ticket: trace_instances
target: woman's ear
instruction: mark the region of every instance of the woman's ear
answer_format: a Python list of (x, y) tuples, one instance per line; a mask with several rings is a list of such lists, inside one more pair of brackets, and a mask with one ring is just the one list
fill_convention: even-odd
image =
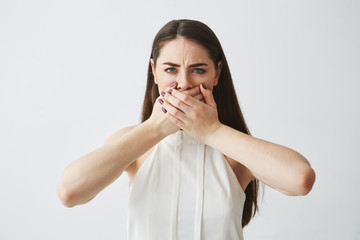
[(216, 74), (214, 81), (214, 85), (215, 87), (218, 83), (218, 80), (221, 73), (222, 66), (222, 62), (220, 60), (217, 65)]
[(157, 81), (155, 69), (154, 62), (154, 61), (152, 57), (150, 60), (152, 71), (154, 78), (155, 85), (156, 84), (158, 84)]

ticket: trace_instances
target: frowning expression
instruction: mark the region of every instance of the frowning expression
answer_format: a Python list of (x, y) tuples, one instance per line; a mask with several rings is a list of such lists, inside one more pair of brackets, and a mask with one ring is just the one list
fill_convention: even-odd
[(210, 57), (207, 50), (203, 46), (192, 40), (187, 39), (178, 36), (177, 38), (168, 42), (161, 48), (160, 53), (155, 66), (152, 58), (151, 63), (155, 83), (158, 84), (159, 92), (166, 90), (173, 81), (177, 82), (177, 88), (180, 92), (200, 85), (201, 83), (205, 84), (207, 88), (211, 89), (218, 84), (218, 80), (221, 69), (221, 62), (218, 62), (217, 66), (215, 67), (214, 63)]

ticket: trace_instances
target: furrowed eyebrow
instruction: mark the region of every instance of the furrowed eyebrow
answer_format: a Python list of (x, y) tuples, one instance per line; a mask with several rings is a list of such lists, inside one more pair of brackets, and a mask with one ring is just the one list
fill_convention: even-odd
[(169, 62), (165, 62), (165, 63), (162, 64), (165, 65), (171, 65), (169, 66), (179, 67), (180, 65), (173, 63)]
[(188, 67), (193, 67), (204, 66), (208, 66), (208, 64), (204, 63), (195, 63), (197, 64), (193, 64)]
[[(204, 63), (195, 63), (197, 64), (192, 64), (188, 67), (193, 67), (204, 66), (208, 66), (208, 64)], [(175, 67), (179, 67), (181, 66), (175, 63), (167, 62), (166, 62), (162, 64), (165, 65), (169, 65)]]

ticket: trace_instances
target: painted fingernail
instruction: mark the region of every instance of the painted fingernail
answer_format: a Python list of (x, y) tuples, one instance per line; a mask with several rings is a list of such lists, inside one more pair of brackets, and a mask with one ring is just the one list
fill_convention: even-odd
[(172, 82), (170, 85), (170, 87), (173, 87), (175, 83), (176, 82)]
[(206, 89), (207, 89), (207, 88), (203, 82), (202, 84), (203, 88)]
[(160, 104), (163, 104), (165, 102), (161, 99), (159, 99)]
[(162, 111), (165, 113), (168, 111), (166, 109), (162, 107)]
[(164, 98), (165, 95), (165, 92), (163, 91), (162, 90), (161, 94)]
[(168, 93), (169, 92), (171, 95), (173, 90), (171, 89), (170, 89), (169, 89)]

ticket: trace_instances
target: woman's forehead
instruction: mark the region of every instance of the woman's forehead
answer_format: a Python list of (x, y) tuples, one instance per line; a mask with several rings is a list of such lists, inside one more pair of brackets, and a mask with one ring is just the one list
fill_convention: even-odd
[(199, 62), (203, 62), (207, 63), (211, 62), (208, 52), (202, 45), (198, 43), (193, 40), (186, 39), (182, 37), (177, 37), (177, 38), (169, 41), (164, 44), (160, 50), (160, 54), (157, 61), (166, 62), (173, 62), (179, 64), (190, 64)]

